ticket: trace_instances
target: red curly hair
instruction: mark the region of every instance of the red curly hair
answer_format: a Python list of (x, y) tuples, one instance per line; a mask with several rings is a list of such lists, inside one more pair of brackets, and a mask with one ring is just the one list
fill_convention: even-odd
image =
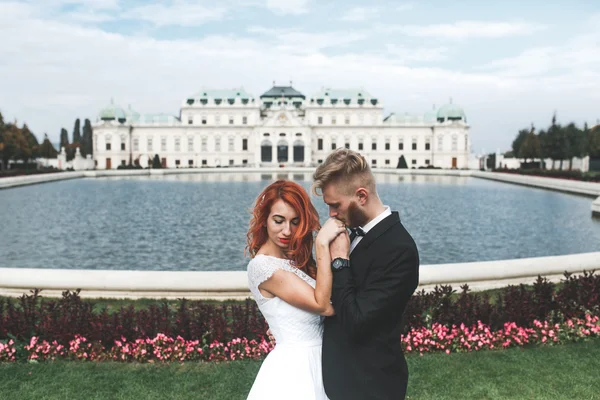
[(312, 255), (313, 239), (313, 233), (320, 229), (319, 216), (305, 189), (295, 182), (286, 180), (279, 180), (266, 187), (256, 200), (254, 207), (251, 211), (252, 215), (247, 236), (247, 250), (253, 258), (268, 239), (266, 224), (273, 204), (280, 199), (293, 208), (299, 218), (299, 223), (295, 232), (291, 239), (286, 255), (292, 261), (294, 266), (316, 279), (316, 263)]

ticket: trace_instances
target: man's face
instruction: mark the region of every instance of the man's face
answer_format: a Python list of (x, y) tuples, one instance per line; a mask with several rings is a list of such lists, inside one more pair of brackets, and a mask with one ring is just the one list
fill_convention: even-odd
[(341, 220), (349, 227), (356, 227), (364, 225), (368, 219), (358, 201), (358, 197), (354, 194), (346, 194), (343, 188), (339, 188), (339, 183), (331, 183), (322, 188), (323, 198), (329, 209), (329, 216)]

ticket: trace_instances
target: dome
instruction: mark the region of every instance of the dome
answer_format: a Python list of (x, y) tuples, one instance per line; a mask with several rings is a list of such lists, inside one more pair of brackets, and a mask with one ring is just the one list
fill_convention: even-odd
[(438, 121), (443, 122), (447, 120), (453, 121), (457, 120), (461, 120), (466, 123), (466, 115), (463, 109), (459, 106), (451, 102), (448, 104), (443, 106), (439, 109), (437, 113), (437, 117)]
[(129, 105), (127, 110), (126, 113), (127, 120), (131, 122), (138, 122), (140, 119), (140, 113), (136, 111), (131, 108), (131, 105)]
[(124, 122), (127, 117), (125, 110), (119, 106), (114, 104), (114, 103), (111, 99), (111, 104), (100, 111), (99, 118), (102, 120), (117, 120), (120, 122)]
[(423, 118), (424, 122), (428, 123), (432, 123), (436, 121), (437, 119), (437, 110), (434, 109), (426, 112), (425, 111)]

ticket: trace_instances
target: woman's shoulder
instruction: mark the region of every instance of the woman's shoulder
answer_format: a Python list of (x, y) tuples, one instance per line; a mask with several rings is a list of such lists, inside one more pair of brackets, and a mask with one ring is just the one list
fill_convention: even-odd
[(248, 270), (255, 268), (282, 268), (289, 264), (289, 260), (268, 255), (264, 254), (257, 254), (249, 261), (248, 266)]

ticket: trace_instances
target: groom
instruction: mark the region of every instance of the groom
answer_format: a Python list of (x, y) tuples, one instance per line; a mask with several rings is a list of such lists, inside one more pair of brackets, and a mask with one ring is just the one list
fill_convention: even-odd
[(399, 214), (383, 204), (377, 193), (374, 177), (364, 157), (349, 149), (340, 149), (331, 153), (314, 173), (313, 191), (318, 194), (319, 189), (329, 209), (329, 215), (343, 221), (352, 231), (351, 235), (341, 235), (330, 245), (333, 272), (332, 303), (337, 315), (325, 319), (322, 353), (324, 387), (327, 395), (331, 400), (366, 399), (404, 399), (406, 394), (408, 370), (400, 342), (404, 311), (409, 300), (418, 285), (419, 257), (415, 242), (400, 221)]

